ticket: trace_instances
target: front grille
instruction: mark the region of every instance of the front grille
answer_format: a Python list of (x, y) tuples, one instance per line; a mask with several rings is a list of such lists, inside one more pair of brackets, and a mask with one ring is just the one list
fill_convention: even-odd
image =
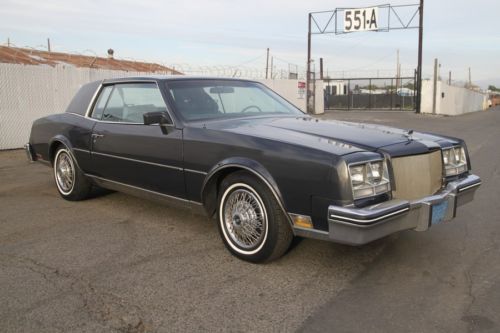
[(395, 181), (395, 189), (393, 189), (393, 197), (398, 199), (413, 200), (435, 194), (442, 187), (442, 162), (441, 153), (439, 150), (431, 153), (419, 155), (400, 157), (392, 159), (392, 164)]

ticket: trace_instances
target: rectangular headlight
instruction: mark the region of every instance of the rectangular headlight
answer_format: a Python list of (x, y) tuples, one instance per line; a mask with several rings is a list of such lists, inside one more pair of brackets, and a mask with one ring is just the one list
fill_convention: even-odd
[(390, 185), (387, 167), (385, 160), (378, 161), (373, 161), (349, 166), (349, 170), (354, 200), (379, 195), (390, 191)]
[(459, 175), (467, 171), (468, 171), (465, 149), (461, 146), (457, 146), (449, 148), (442, 149), (443, 163), (445, 170), (445, 175), (446, 177)]

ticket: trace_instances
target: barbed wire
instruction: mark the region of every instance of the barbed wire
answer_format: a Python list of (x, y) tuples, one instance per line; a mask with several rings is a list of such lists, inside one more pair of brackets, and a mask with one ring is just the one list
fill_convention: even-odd
[[(154, 61), (130, 57), (116, 57), (112, 59), (128, 63), (123, 63), (123, 70), (133, 70), (131, 64), (137, 64), (136, 68), (153, 73), (170, 74), (177, 72), (188, 75), (258, 79), (266, 79), (266, 69), (265, 64), (248, 65), (265, 60), (267, 54), (263, 53), (234, 65), (195, 65), (187, 63), (173, 63), (166, 61)], [(365, 67), (375, 65), (380, 59), (368, 65), (346, 70), (329, 70), (327, 67), (323, 74), (323, 78), (332, 79), (375, 78), (385, 78), (396, 77), (395, 69), (369, 69)], [(296, 64), (277, 56), (272, 56), (274, 64), (267, 69), (267, 78), (278, 79), (293, 79), (306, 80), (306, 67)], [(41, 60), (33, 53), (40, 52), (49, 52), (48, 47), (43, 45), (29, 46), (19, 46), (10, 41), (1, 45), (12, 47), (15, 51), (8, 54), (15, 63), (17, 58), (22, 59), (22, 63), (30, 63), (35, 64), (50, 61), (50, 57)], [(67, 60), (74, 59), (79, 66), (92, 68), (97, 59), (107, 59), (108, 55), (101, 55), (91, 49), (81, 51), (68, 50), (58, 46), (50, 52), (63, 54)], [(400, 77), (413, 77), (416, 73), (412, 67), (401, 69)], [(467, 81), (454, 80), (451, 85), (464, 87), (468, 85)], [(313, 71), (318, 79), (320, 74), (317, 67)], [(433, 76), (428, 74), (425, 78)]]

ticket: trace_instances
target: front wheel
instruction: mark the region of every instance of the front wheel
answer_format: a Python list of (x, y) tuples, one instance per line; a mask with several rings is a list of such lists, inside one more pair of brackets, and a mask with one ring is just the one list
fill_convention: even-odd
[(91, 183), (78, 167), (69, 150), (64, 146), (62, 146), (57, 149), (53, 163), (55, 182), (59, 193), (64, 199), (72, 201), (82, 200), (88, 197), (91, 191), (92, 187)]
[(288, 249), (293, 238), (292, 230), (278, 202), (266, 185), (249, 173), (241, 171), (229, 175), (222, 182), (219, 189), (218, 212), (218, 223), (219, 231), (228, 250), (240, 259), (253, 262), (262, 262), (274, 260), (282, 256)]

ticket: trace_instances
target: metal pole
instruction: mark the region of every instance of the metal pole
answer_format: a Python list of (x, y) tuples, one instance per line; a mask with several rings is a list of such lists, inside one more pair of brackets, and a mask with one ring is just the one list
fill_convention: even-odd
[(417, 71), (415, 68), (414, 73), (414, 78), (413, 76), (414, 81), (413, 92), (413, 97), (412, 101), (413, 105), (413, 108), (416, 109), (416, 94), (415, 92), (417, 88)]
[(397, 49), (397, 56), (396, 73), (396, 86), (398, 86), (398, 84), (400, 76), (400, 60), (399, 49)]
[(369, 79), (369, 96), (368, 105), (368, 109), (371, 109), (372, 89), (372, 81), (373, 80)]
[(347, 95), (348, 99), (348, 110), (350, 110), (351, 106), (351, 95), (350, 82), (351, 82), (349, 78), (348, 83)]
[(310, 104), (311, 96), (311, 83), (310, 79), (311, 73), (311, 27), (312, 15), (310, 12), (308, 15), (308, 43), (307, 60), (307, 64), (306, 91), (306, 109), (308, 113), (312, 113), (312, 112)]
[(449, 71), (449, 76), (448, 83), (451, 87), (451, 75), (452, 77), (451, 71)]
[(403, 83), (401, 78), (399, 81), (399, 89), (398, 87), (396, 91), (398, 91), (399, 90), (401, 95), (400, 98), (400, 111), (402, 111), (404, 106), (404, 97), (405, 97), (403, 93), (402, 92), (402, 87)]
[(269, 48), (267, 48), (266, 64), (266, 74), (265, 78), (268, 79), (268, 71), (269, 55)]
[(437, 90), (437, 85), (438, 67), (438, 59), (436, 58), (434, 62), (434, 69), (433, 88), (433, 96), (432, 113), (435, 114), (436, 114), (436, 108)]
[(48, 52), (51, 52), (50, 38), (47, 38), (47, 46)]
[(270, 78), (273, 79), (273, 57), (271, 57), (270, 70)]
[(469, 66), (468, 70), (469, 74), (469, 87), (472, 87), (471, 74), (471, 69)]
[(423, 24), (424, 4), (424, 0), (420, 0), (419, 13), (419, 36), (418, 59), (418, 66), (417, 68), (418, 72), (417, 79), (418, 77), (418, 82), (417, 87), (418, 85), (417, 96), (417, 105), (416, 112), (419, 113), (421, 112), (421, 103), (422, 81), (422, 59), (423, 37)]
[(320, 58), (320, 80), (323, 80), (323, 58)]
[(394, 81), (391, 77), (390, 95), (391, 96), (390, 109), (391, 110), (393, 109), (394, 99), (394, 94), (393, 87), (394, 89), (393, 83), (394, 85)]

